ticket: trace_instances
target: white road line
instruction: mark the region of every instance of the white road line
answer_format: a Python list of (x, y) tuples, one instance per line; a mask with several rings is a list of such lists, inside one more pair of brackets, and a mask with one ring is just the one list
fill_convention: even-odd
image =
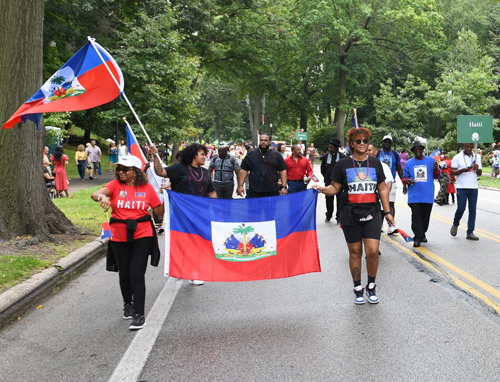
[(152, 348), (165, 321), (177, 294), (184, 280), (177, 279), (169, 277), (165, 285), (149, 313), (146, 319), (146, 325), (143, 329), (138, 331), (130, 345), (108, 381), (110, 382), (116, 382), (120, 381), (133, 382), (137, 381), (144, 367)]

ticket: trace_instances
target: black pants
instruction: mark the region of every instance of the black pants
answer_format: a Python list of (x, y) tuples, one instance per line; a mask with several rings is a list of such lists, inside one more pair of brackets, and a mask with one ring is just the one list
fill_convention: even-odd
[(250, 198), (263, 197), (272, 196), (276, 196), (280, 195), (279, 191), (267, 192), (256, 192), (250, 189), (248, 189), (247, 196), (245, 197)]
[(135, 240), (131, 243), (127, 242), (116, 242), (110, 241), (109, 243), (112, 247), (119, 270), (119, 279), (120, 287), (124, 303), (134, 303), (135, 314), (144, 315), (145, 300), (146, 289), (145, 282), (145, 274), (153, 240), (152, 236)]
[(214, 188), (219, 199), (232, 199), (233, 195), (234, 187), (234, 182), (232, 181), (230, 182), (213, 182)]
[(334, 209), (334, 198), (336, 198), (336, 220), (340, 221), (341, 205), (341, 203), (340, 198), (341, 200), (340, 193), (339, 194), (332, 196), (325, 196), (326, 202), (326, 210), (327, 208), (326, 217), (330, 219), (333, 215)]
[(408, 204), (412, 211), (412, 215), (411, 220), (412, 222), (411, 227), (414, 234), (414, 241), (421, 241), (426, 237), (426, 233), (428, 229), (433, 204), (427, 203), (408, 203)]

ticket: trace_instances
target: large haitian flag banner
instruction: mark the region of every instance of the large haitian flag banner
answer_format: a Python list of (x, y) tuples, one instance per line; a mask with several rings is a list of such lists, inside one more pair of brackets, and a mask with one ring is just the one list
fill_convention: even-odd
[[(117, 97), (123, 89), (124, 85), (122, 72), (110, 54), (98, 44), (94, 42), (95, 48), (90, 41), (72, 57), (27, 101), (19, 108), (3, 126), (4, 129), (13, 127), (16, 123), (23, 123), (28, 119), (36, 123), (38, 128), (43, 113), (50, 112), (56, 112), (75, 111), (89, 109), (111, 101)], [(118, 84), (117, 84), (107, 69), (111, 71)], [(97, 49), (101, 56), (97, 53)]]
[(217, 199), (188, 195), (169, 191), (170, 227), (170, 256), (169, 275), (175, 278), (210, 281), (249, 281), (282, 278), (313, 272), (321, 272), (316, 231), (316, 215), (317, 191), (312, 190), (281, 196), (246, 199)]

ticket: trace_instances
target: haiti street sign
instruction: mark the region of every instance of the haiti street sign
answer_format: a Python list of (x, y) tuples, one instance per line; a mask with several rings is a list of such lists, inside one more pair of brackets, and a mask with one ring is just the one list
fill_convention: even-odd
[(476, 116), (466, 115), (461, 115), (457, 117), (457, 143), (489, 143), (493, 142), (493, 117), (488, 115), (480, 115)]

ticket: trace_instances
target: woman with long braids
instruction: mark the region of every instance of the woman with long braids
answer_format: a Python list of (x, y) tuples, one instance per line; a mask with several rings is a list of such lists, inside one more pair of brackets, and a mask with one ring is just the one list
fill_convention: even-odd
[(389, 203), (389, 193), (384, 183), (385, 178), (383, 169), (379, 159), (367, 156), (367, 151), (371, 134), (367, 128), (351, 128), (347, 133), (347, 139), (351, 155), (340, 160), (335, 167), (331, 177), (332, 183), (326, 187), (317, 184), (312, 187), (327, 195), (332, 196), (342, 191), (341, 202), (341, 224), (349, 251), (349, 265), (354, 284), (355, 304), (365, 304), (364, 289), (361, 283), (361, 266), (363, 251), (363, 244), (367, 259), (366, 263), (368, 276), (368, 282), (366, 286), (366, 295), (370, 303), (375, 304), (379, 302), (375, 281), (378, 269), (380, 236), (380, 207), (379, 200), (381, 200), (385, 217), (390, 225), (395, 225), (394, 219), (390, 212)]
[[(208, 149), (203, 145), (194, 143), (187, 146), (181, 151), (180, 162), (165, 168), (159, 160), (157, 154), (158, 150), (155, 146), (151, 147), (151, 152), (154, 156), (155, 171), (158, 176), (170, 179), (172, 190), (176, 192), (193, 195), (206, 197), (217, 198), (217, 196), (208, 171), (204, 166)], [(205, 283), (201, 280), (190, 280), (191, 284), (196, 285), (202, 285)]]
[(142, 163), (140, 159), (131, 155), (126, 155), (121, 157), (115, 165), (115, 179), (111, 181), (91, 195), (92, 199), (100, 204), (105, 211), (112, 207), (110, 224), (112, 235), (109, 245), (118, 267), (120, 287), (124, 303), (123, 319), (133, 319), (128, 329), (133, 330), (142, 329), (145, 324), (144, 312), (146, 287), (145, 282), (145, 274), (149, 256), (156, 248), (154, 228), (149, 211), (151, 207), (156, 214), (161, 214), (162, 206), (158, 196), (142, 169)]

